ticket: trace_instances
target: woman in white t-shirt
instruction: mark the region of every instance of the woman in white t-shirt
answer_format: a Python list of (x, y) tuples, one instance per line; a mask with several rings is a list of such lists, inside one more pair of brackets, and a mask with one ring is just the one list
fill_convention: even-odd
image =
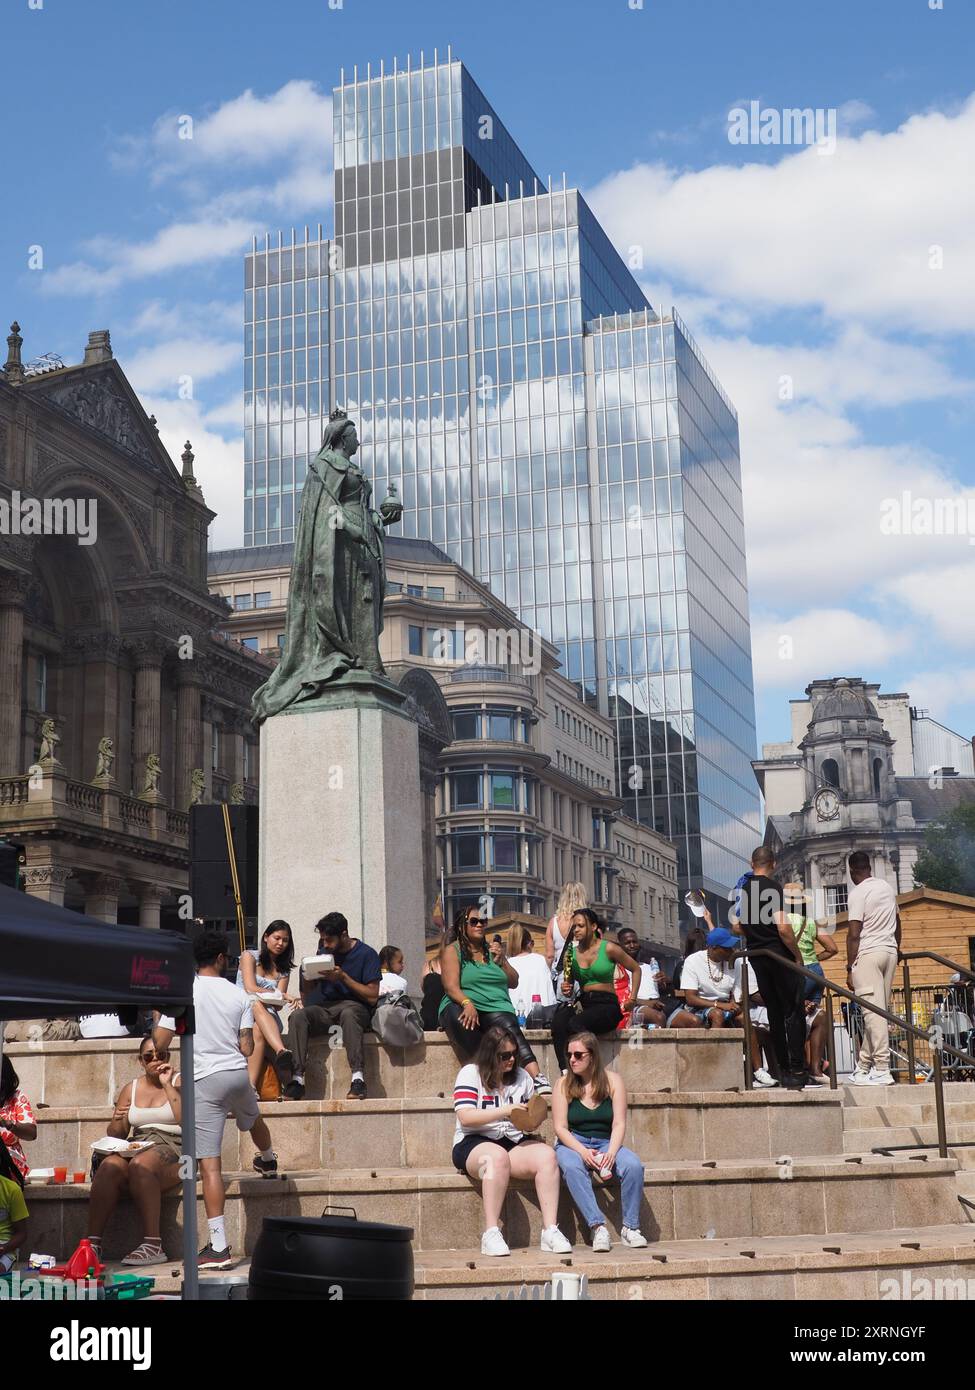
[(502, 1256), (511, 1253), (498, 1225), (510, 1178), (533, 1178), (543, 1218), (540, 1248), (545, 1253), (568, 1253), (572, 1247), (556, 1226), (560, 1179), (554, 1149), (528, 1137), (511, 1119), (516, 1109), (520, 1120), (535, 1091), (533, 1078), (517, 1064), (517, 1047), (511, 1034), (499, 1025), (487, 1029), (474, 1061), (460, 1068), (454, 1086), (455, 1127), (452, 1160), (458, 1171), (481, 1183), (485, 1226), (481, 1244), (481, 1255)]
[(507, 961), (519, 975), (518, 987), (508, 990), (516, 1015), (527, 1017), (535, 1006), (551, 1006), (557, 1003), (550, 969), (544, 957), (534, 952), (534, 940), (530, 931), (524, 925), (516, 924), (508, 929), (506, 947)]
[(546, 930), (545, 958), (550, 970), (557, 969), (565, 943), (568, 938), (570, 926), (574, 913), (589, 906), (587, 891), (583, 883), (571, 880), (564, 885), (558, 900), (555, 913), (548, 923)]
[(734, 999), (734, 974), (732, 963), (734, 952), (740, 948), (740, 939), (726, 929), (718, 927), (707, 934), (705, 948), (686, 957), (681, 973), (680, 988), (684, 1002), (667, 1020), (667, 1027), (739, 1027), (740, 1006)]

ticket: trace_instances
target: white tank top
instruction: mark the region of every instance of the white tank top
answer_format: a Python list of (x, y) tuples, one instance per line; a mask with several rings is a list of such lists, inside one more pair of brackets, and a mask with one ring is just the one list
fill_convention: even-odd
[(132, 1083), (128, 1120), (131, 1130), (135, 1132), (142, 1128), (151, 1126), (167, 1133), (180, 1134), (180, 1126), (176, 1121), (171, 1102), (167, 1099), (163, 1105), (154, 1107), (140, 1107), (135, 1103), (138, 1079)]

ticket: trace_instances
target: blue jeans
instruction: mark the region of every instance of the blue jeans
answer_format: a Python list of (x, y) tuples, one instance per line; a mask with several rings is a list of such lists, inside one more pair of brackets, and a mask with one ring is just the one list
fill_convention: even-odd
[[(575, 1150), (557, 1141), (555, 1150), (560, 1169), (576, 1206), (585, 1222), (592, 1228), (604, 1225), (606, 1220), (595, 1199), (592, 1183), (592, 1170)], [(638, 1156), (627, 1148), (621, 1146), (615, 1158), (614, 1173), (620, 1179), (623, 1214), (623, 1225), (638, 1231), (644, 1178), (644, 1167)], [(574, 1132), (573, 1136), (585, 1147), (604, 1153), (610, 1148), (608, 1139), (593, 1139)]]
[[(824, 988), (817, 986), (812, 980), (804, 979), (804, 996), (806, 1000), (811, 1001), (818, 1005), (822, 999)], [(817, 962), (806, 965), (806, 969), (825, 979), (823, 966)]]

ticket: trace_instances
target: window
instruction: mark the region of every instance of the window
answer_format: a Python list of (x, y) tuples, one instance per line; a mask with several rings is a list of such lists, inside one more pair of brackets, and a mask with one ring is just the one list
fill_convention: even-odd
[(464, 656), (464, 634), (455, 628), (429, 628), (427, 632), (427, 655), (431, 660), (439, 661), (462, 660)]
[(821, 770), (823, 779), (826, 784), (838, 789), (840, 785), (838, 765), (835, 759), (827, 759), (823, 761)]
[(514, 871), (519, 869), (518, 856), (518, 845), (519, 835), (512, 833), (493, 833), (491, 837), (492, 841), (492, 867), (497, 870)]
[(38, 654), (36, 660), (35, 707), (38, 711), (47, 712), (47, 678), (48, 672), (46, 655)]
[(492, 808), (512, 810), (516, 809), (515, 794), (515, 778), (512, 774), (490, 773), (490, 803)]
[(279, 652), (283, 652), (285, 647), (285, 632), (277, 633), (277, 644)]
[(418, 656), (423, 654), (423, 631), (422, 627), (410, 624), (408, 627), (408, 650), (410, 655)]
[(482, 804), (482, 781), (480, 772), (453, 774), (453, 810), (479, 808)]
[(245, 738), (243, 741), (242, 776), (245, 783), (250, 780), (250, 742)]
[(234, 606), (236, 610), (250, 610), (253, 606), (253, 599), (251, 594), (239, 594), (234, 596)]
[(215, 771), (219, 769), (220, 747), (220, 731), (218, 726), (213, 725), (211, 731), (211, 768)]
[(402, 583), (387, 580), (386, 587), (386, 594), (389, 595), (402, 593), (403, 587)]
[(492, 713), (488, 715), (489, 738), (500, 741), (515, 741), (515, 721), (513, 715), (505, 713)]
[(423, 590), (422, 586), (413, 584), (407, 584), (406, 591), (408, 595), (416, 597), (423, 597)]
[(255, 651), (259, 651), (259, 639), (256, 637), (246, 637), (241, 639), (241, 645), (251, 650)]
[(261, 591), (254, 594), (254, 608), (267, 608), (271, 606), (271, 591)]
[(458, 871), (484, 868), (483, 837), (480, 833), (471, 833), (456, 833), (451, 838), (453, 854), (453, 868)]
[(834, 916), (847, 911), (847, 885), (827, 886), (825, 890), (826, 896), (826, 906), (827, 916)]
[(879, 799), (881, 794), (881, 788), (882, 760), (876, 757), (873, 762), (873, 779), (875, 796)]
[(459, 711), (453, 713), (452, 717), (454, 738), (458, 740), (472, 740), (480, 738), (480, 713), (476, 711)]
[(428, 586), (427, 591), (427, 597), (432, 600), (443, 600), (445, 596), (445, 591), (443, 587)]
[[(601, 836), (602, 822), (600, 817), (594, 814), (592, 817), (592, 843), (594, 848), (601, 848)], [(616, 841), (618, 854), (621, 842)]]

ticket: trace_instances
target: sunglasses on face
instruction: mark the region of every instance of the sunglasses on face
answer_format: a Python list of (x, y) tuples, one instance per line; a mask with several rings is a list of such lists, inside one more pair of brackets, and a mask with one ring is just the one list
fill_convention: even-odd
[(517, 1052), (513, 1050), (509, 1051), (503, 1051), (498, 1053), (499, 1058), (503, 1060), (512, 1060), (517, 1056)]
[(588, 1051), (577, 1051), (573, 1052), (568, 1052), (568, 1057), (573, 1060), (584, 1059), (588, 1057), (589, 1055)]
[(468, 926), (479, 925), (487, 925), (488, 919), (479, 917), (470, 917), (468, 920)]
[(141, 1053), (141, 1061), (146, 1062), (159, 1061), (164, 1062), (168, 1060), (170, 1055), (169, 1051), (161, 1051), (157, 1052), (150, 1051)]

